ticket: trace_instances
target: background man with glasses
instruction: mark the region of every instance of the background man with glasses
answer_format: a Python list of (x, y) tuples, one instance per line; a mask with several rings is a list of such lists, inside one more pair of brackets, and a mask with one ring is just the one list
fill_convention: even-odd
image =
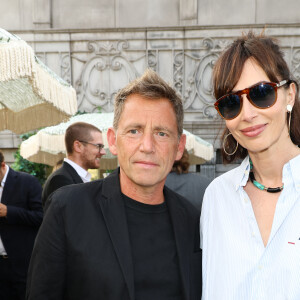
[(42, 201), (45, 212), (49, 204), (48, 200), (49, 195), (59, 188), (67, 185), (88, 182), (91, 180), (91, 174), (86, 170), (91, 169), (98, 169), (100, 166), (100, 159), (105, 153), (101, 131), (96, 127), (90, 124), (82, 122), (77, 122), (68, 127), (65, 134), (65, 142), (67, 157), (64, 159), (63, 166), (50, 175), (45, 184), (42, 195)]

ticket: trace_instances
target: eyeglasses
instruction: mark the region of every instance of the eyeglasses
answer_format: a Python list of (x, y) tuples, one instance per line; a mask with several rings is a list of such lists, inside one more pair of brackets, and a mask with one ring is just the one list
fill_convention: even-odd
[(227, 120), (231, 120), (237, 117), (240, 113), (242, 109), (243, 103), (243, 99), (242, 95), (246, 94), (247, 98), (253, 106), (257, 108), (264, 109), (271, 107), (276, 103), (277, 97), (277, 89), (281, 87), (290, 82), (289, 80), (284, 80), (278, 83), (268, 82), (260, 82), (251, 86), (248, 88), (233, 93), (227, 94), (223, 96), (216, 101), (214, 105), (219, 114), (223, 119)]
[(104, 145), (102, 144), (96, 144), (84, 141), (78, 140), (79, 142), (93, 145), (93, 146), (97, 147), (99, 152), (101, 152), (101, 151), (104, 147)]

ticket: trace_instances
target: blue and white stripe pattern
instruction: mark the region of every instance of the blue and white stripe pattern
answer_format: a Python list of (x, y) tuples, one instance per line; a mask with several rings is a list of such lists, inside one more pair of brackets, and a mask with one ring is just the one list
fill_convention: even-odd
[(271, 232), (267, 246), (264, 246), (249, 197), (243, 189), (248, 180), (250, 167), (248, 156), (240, 166), (215, 179), (206, 190), (203, 203), (200, 226), (201, 234), (201, 247), (203, 251), (203, 291), (202, 300), (300, 300), (300, 155), (286, 163), (283, 169), (283, 178), (284, 188), (278, 200), (275, 213)]

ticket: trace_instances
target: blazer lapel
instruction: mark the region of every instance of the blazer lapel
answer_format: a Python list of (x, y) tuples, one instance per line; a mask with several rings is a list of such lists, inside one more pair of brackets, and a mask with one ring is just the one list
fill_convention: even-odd
[(191, 248), (190, 243), (191, 239), (190, 234), (192, 234), (188, 226), (188, 222), (184, 207), (180, 206), (180, 202), (176, 201), (176, 197), (172, 192), (171, 196), (169, 190), (165, 188), (164, 191), (165, 199), (169, 211), (174, 232), (175, 239), (177, 250), (178, 259), (182, 282), (184, 299), (189, 300), (190, 298), (189, 292), (190, 290), (190, 255)]
[(62, 168), (63, 168), (65, 173), (66, 171), (72, 178), (73, 179), (75, 184), (79, 183), (83, 183), (83, 181), (74, 168), (68, 163), (64, 161), (63, 164)]
[(134, 280), (132, 256), (130, 243), (126, 216), (125, 209), (120, 188), (119, 175), (117, 171), (112, 174), (103, 180), (103, 186), (102, 194), (103, 198), (100, 202), (100, 205), (107, 227), (109, 233), (117, 256), (126, 282), (128, 288), (130, 299), (133, 300), (135, 299), (134, 292)]
[(6, 205), (10, 203), (10, 199), (13, 199), (14, 189), (16, 187), (14, 183), (15, 179), (16, 181), (17, 174), (14, 170), (10, 168), (8, 173), (7, 176), (2, 195), (1, 199), (1, 203), (5, 204)]

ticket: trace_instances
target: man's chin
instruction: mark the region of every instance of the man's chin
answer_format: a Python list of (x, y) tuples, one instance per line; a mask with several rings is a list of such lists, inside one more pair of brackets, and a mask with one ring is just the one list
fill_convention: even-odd
[(150, 187), (148, 188), (153, 187), (159, 184), (162, 180), (161, 180), (157, 178), (142, 178), (140, 177), (135, 180), (135, 182), (136, 184), (142, 187), (146, 187), (144, 188)]
[(99, 169), (100, 168), (100, 164), (92, 164), (87, 168), (90, 169)]

